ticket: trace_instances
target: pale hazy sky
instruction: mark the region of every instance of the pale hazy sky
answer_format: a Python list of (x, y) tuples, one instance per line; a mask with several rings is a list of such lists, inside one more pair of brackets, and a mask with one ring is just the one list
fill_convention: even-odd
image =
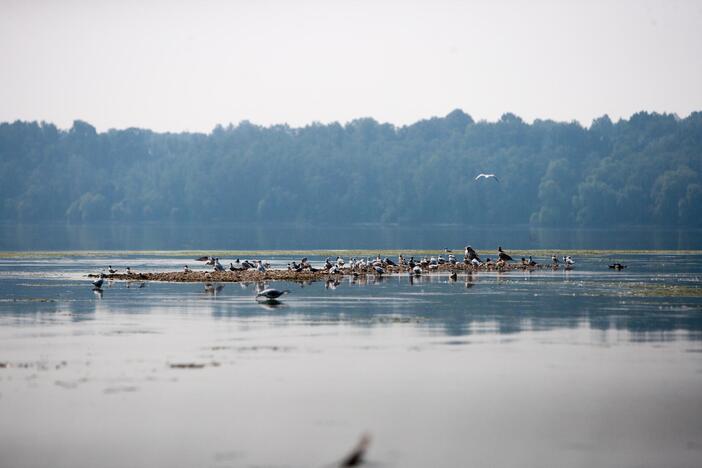
[(610, 1), (172, 1), (0, 1), (0, 121), (45, 120), (67, 128), (75, 118), (86, 120), (101, 130), (137, 126), (163, 131), (209, 131), (216, 125), (247, 119), (260, 124), (288, 123), (296, 127), (312, 122), (346, 121), (367, 116), (399, 125), (462, 108), (477, 119), (494, 120), (511, 111), (531, 122), (534, 118), (575, 119), (588, 126), (592, 119), (606, 113), (613, 118), (626, 117), (639, 110), (677, 113), (682, 117), (702, 108), (702, 0)]

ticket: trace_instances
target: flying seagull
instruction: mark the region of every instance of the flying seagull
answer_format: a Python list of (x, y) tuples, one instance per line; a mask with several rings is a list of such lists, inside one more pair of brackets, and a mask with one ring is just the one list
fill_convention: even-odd
[(488, 179), (494, 178), (495, 181), (499, 182), (499, 180), (495, 174), (489, 174), (481, 173), (477, 175), (474, 180), (479, 180), (483, 178)]

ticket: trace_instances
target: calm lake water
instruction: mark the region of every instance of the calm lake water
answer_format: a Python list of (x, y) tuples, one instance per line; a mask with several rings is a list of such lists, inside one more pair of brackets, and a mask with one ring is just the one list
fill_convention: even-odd
[(466, 245), (482, 248), (496, 249), (498, 243), (509, 248), (534, 249), (558, 248), (563, 249), (609, 249), (702, 250), (702, 229), (676, 229), (656, 227), (600, 229), (569, 229), (539, 228), (530, 226), (420, 225), (350, 225), (215, 223), (190, 225), (176, 224), (105, 224), (77, 225), (63, 224), (23, 225), (0, 223), (0, 251), (31, 250), (189, 250), (197, 249), (244, 250), (393, 249), (425, 249), (462, 248)]
[[(426, 275), (414, 280), (405, 275), (358, 281), (269, 284), (292, 290), (277, 307), (255, 302), (256, 284), (196, 284), (111, 282), (98, 294), (85, 276), (108, 266), (139, 271), (181, 270), (184, 263), (203, 269), (190, 258), (169, 255), (54, 255), (0, 256), (0, 467), (334, 467), (365, 432), (372, 437), (366, 465), (380, 467), (702, 467), (702, 254), (591, 254), (577, 257), (575, 271), (552, 271), (461, 274), (454, 283), (446, 274)], [(284, 266), (292, 257), (282, 253), (266, 257), (275, 266)], [(617, 273), (606, 266), (615, 259), (629, 266)]]

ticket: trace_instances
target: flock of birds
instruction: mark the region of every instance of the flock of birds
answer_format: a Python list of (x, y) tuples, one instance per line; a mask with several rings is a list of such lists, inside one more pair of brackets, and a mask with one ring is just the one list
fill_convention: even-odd
[[(355, 276), (368, 273), (380, 276), (391, 270), (403, 269), (413, 276), (420, 276), (425, 272), (438, 270), (440, 265), (456, 265), (458, 261), (452, 250), (445, 248), (443, 254), (416, 259), (412, 256), (408, 260), (400, 253), (395, 261), (388, 257), (382, 258), (379, 254), (374, 258), (365, 257), (359, 258), (351, 257), (348, 262), (340, 255), (334, 261), (328, 256), (321, 266), (315, 266), (305, 257), (299, 261), (293, 261), (287, 264), (288, 271), (301, 272), (320, 272), (332, 275), (348, 272)], [(515, 260), (499, 246), (494, 260), (487, 256), (483, 259), (472, 246), (466, 246), (464, 250), (463, 263), (474, 267), (500, 271), (506, 264)], [(228, 267), (223, 266), (219, 258), (211, 256), (204, 256), (194, 259), (212, 267), (215, 272), (251, 270), (264, 273), (271, 268), (270, 264), (261, 260), (236, 260), (229, 263)], [(555, 254), (551, 256), (550, 263), (538, 264), (532, 256), (520, 258), (520, 265), (526, 269), (533, 269), (539, 267), (546, 267), (556, 270), (562, 266), (566, 270), (572, 270), (576, 262), (569, 254), (560, 258)], [(256, 299), (275, 301), (291, 291), (272, 288), (265, 288), (257, 292)], [(98, 279), (92, 282), (94, 290), (101, 291), (107, 276), (103, 270)], [(609, 265), (609, 269), (622, 270), (627, 266), (617, 262)], [(115, 274), (119, 271), (109, 265), (107, 271), (111, 274)], [(450, 278), (454, 280), (458, 277), (455, 270), (450, 272)], [(186, 264), (183, 270), (185, 274), (193, 272)], [(126, 275), (133, 273), (130, 267), (126, 267)], [(486, 177), (495, 175), (489, 174), (479, 174)], [(138, 287), (144, 287), (143, 283)]]

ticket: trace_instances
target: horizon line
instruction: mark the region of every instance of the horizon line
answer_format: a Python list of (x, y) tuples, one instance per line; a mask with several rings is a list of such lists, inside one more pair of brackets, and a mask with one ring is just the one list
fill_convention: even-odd
[(512, 112), (503, 112), (497, 120), (491, 120), (484, 118), (476, 119), (469, 113), (458, 107), (443, 116), (435, 115), (419, 119), (411, 123), (403, 124), (397, 124), (387, 121), (381, 121), (371, 116), (357, 117), (343, 122), (339, 120), (325, 121), (314, 120), (303, 125), (293, 126), (286, 122), (262, 124), (246, 119), (239, 120), (236, 124), (232, 122), (215, 124), (209, 131), (173, 130), (162, 131), (140, 126), (112, 127), (100, 130), (87, 120), (79, 118), (74, 118), (70, 127), (63, 127), (51, 121), (41, 119), (27, 120), (19, 118), (11, 121), (0, 121), (0, 125), (12, 125), (18, 123), (46, 125), (51, 125), (62, 131), (69, 131), (79, 122), (90, 125), (99, 134), (108, 133), (114, 131), (137, 130), (143, 130), (158, 134), (200, 134), (207, 135), (213, 133), (220, 128), (224, 129), (239, 128), (242, 124), (267, 129), (282, 127), (287, 127), (294, 130), (318, 126), (331, 126), (335, 124), (344, 127), (358, 121), (366, 121), (371, 120), (382, 126), (389, 125), (397, 129), (408, 128), (420, 123), (437, 119), (444, 119), (459, 112), (471, 119), (470, 124), (497, 124), (507, 117), (515, 117), (526, 125), (533, 125), (538, 122), (551, 122), (559, 124), (576, 124), (585, 129), (590, 129), (596, 121), (606, 118), (614, 124), (621, 122), (627, 122), (639, 114), (655, 115), (664, 117), (671, 116), (677, 120), (684, 120), (702, 111), (702, 110), (693, 110), (687, 115), (681, 117), (677, 112), (665, 112), (642, 110), (632, 113), (628, 118), (620, 117), (615, 121), (606, 113), (592, 119), (589, 125), (584, 125), (579, 119), (563, 120), (556, 120), (549, 118), (535, 118), (529, 121)]

